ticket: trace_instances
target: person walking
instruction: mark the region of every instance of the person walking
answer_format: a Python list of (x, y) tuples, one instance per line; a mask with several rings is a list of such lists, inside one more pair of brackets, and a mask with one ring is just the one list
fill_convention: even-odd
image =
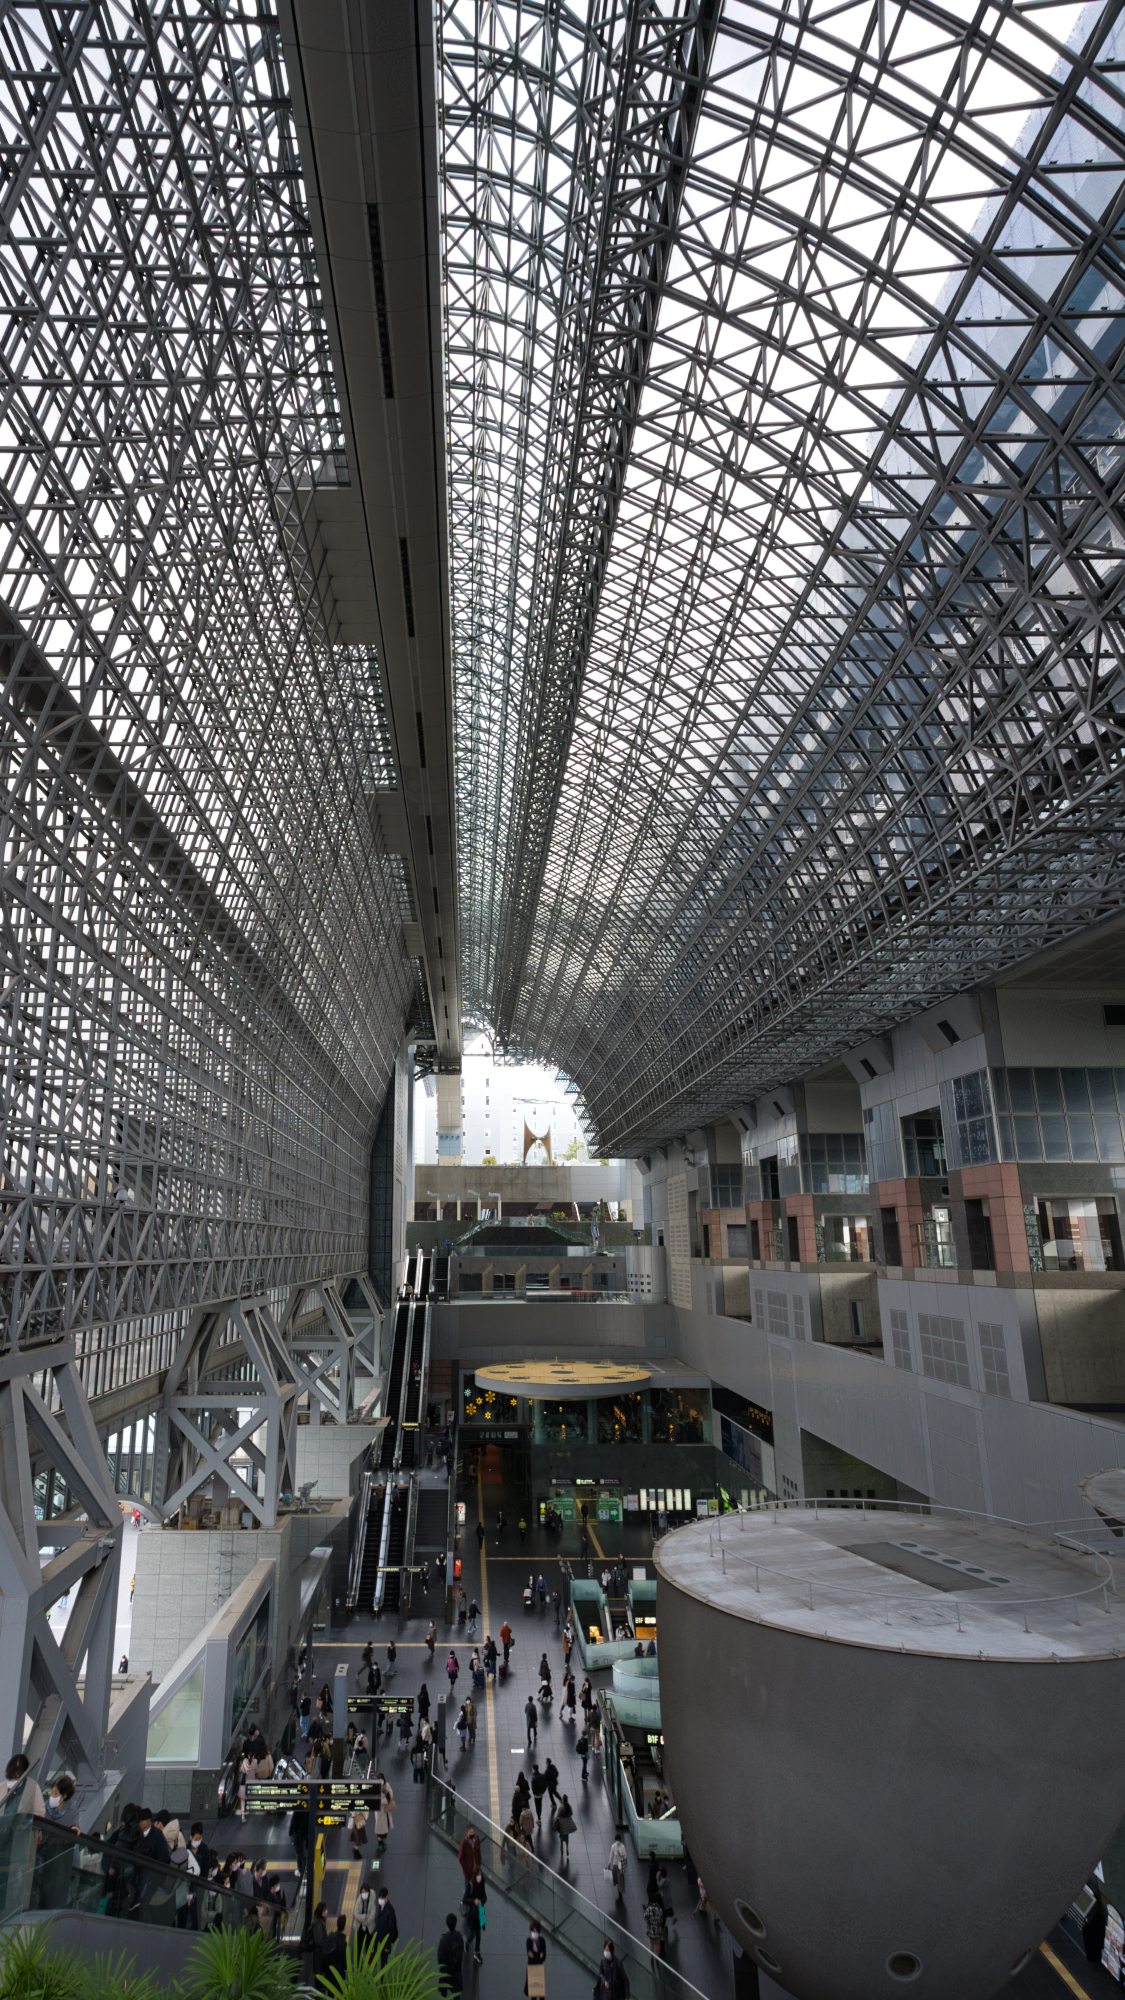
[(481, 1842), (474, 1825), (470, 1822), (458, 1848), (458, 1860), (464, 1880), (467, 1884), (481, 1871), (482, 1863)]
[(538, 1712), (533, 1696), (529, 1695), (524, 1711), (527, 1729), (527, 1744), (528, 1750), (532, 1748), (537, 1739)]
[(655, 1894), (646, 1905), (643, 1914), (651, 1952), (655, 1958), (664, 1959), (665, 1949), (667, 1929), (667, 1911), (659, 1894)]
[[(545, 1963), (547, 1952), (546, 1941), (537, 1922), (533, 1917), (525, 1946), (526, 1954), (526, 1962), (528, 1967), (541, 1965)], [(526, 1997), (529, 1990), (529, 1981), (525, 1971), (524, 1993)]]
[(392, 1788), (382, 1772), (376, 1772), (376, 1782), (381, 1786), (380, 1801), (375, 1818), (375, 1831), (377, 1839), (377, 1854), (382, 1855), (386, 1850), (387, 1839), (394, 1826), (395, 1796)]
[(437, 1946), (437, 1962), (439, 1970), (440, 1992), (444, 2000), (454, 2000), (463, 1993), (463, 1964), (464, 1948), (455, 1913), (448, 1913), (445, 1922), (445, 1930)]
[(563, 1793), (556, 1821), (556, 1828), (560, 1841), (560, 1864), (569, 1863), (569, 1842), (571, 1834), (576, 1831), (576, 1821), (567, 1795)]
[(582, 1785), (588, 1784), (589, 1739), (584, 1729), (575, 1742), (574, 1746), (576, 1754), (580, 1757), (582, 1766)]
[(524, 1806), (530, 1798), (530, 1791), (526, 1774), (520, 1770), (515, 1783), (512, 1802), (512, 1816), (517, 1819)]
[(308, 1934), (308, 1946), (312, 1956), (314, 1977), (318, 1977), (325, 1966), (325, 1954), (329, 1944), (328, 1925), (328, 1904), (322, 1901), (316, 1905), (312, 1922)]
[(256, 1761), (247, 1754), (240, 1761), (238, 1775), (238, 1790), (240, 1819), (244, 1824), (247, 1816), (247, 1789), (249, 1782), (256, 1779), (257, 1772)]
[(575, 1720), (577, 1703), (575, 1678), (572, 1673), (567, 1672), (564, 1680), (563, 1697), (560, 1709), (560, 1720), (564, 1717), (568, 1710), (571, 1723)]
[(544, 1776), (548, 1795), (554, 1811), (558, 1811), (558, 1786), (559, 1774), (557, 1768), (549, 1754), (548, 1754), (544, 1768)]
[(307, 1691), (301, 1696), (298, 1706), (298, 1718), (300, 1733), (303, 1738), (308, 1738), (312, 1708), (312, 1702), (311, 1697)]
[(628, 1979), (623, 1965), (617, 1960), (613, 1943), (608, 1937), (604, 1942), (593, 1992), (594, 2000), (628, 2000), (629, 1992)]
[(535, 1818), (531, 1803), (530, 1792), (524, 1795), (524, 1802), (518, 1816), (518, 1823), (521, 1834), (528, 1849), (532, 1851), (532, 1841), (535, 1828)]
[(476, 1965), (482, 1964), (481, 1939), (486, 1920), (487, 1892), (483, 1874), (479, 1871), (466, 1881), (462, 1902), (466, 1933), (472, 1946)]
[(456, 1727), (459, 1737), (462, 1754), (467, 1750), (469, 1726), (467, 1712), (466, 1703), (462, 1703), (457, 1716)]
[(451, 1649), (447, 1658), (446, 1671), (449, 1682), (449, 1691), (450, 1699), (454, 1698), (457, 1679), (459, 1674), (459, 1665), (455, 1651)]
[(475, 1532), (479, 1551), (483, 1548), (486, 1535), (486, 1529), (482, 1518), (478, 1518), (478, 1520)]
[(423, 1682), (420, 1687), (417, 1703), (419, 1722), (429, 1717), (431, 1703), (427, 1684)]
[(425, 1640), (431, 1664), (434, 1658), (436, 1642), (436, 1625), (432, 1619), (428, 1626)]
[(506, 1617), (500, 1629), (500, 1639), (503, 1649), (504, 1665), (507, 1669), (514, 1636), (509, 1622)]
[(525, 1518), (521, 1515), (518, 1525), (519, 1536), (521, 1544), (526, 1541), (528, 1523)]
[(560, 1629), (561, 1609), (561, 1594), (556, 1587), (551, 1594), (551, 1602), (554, 1608), (555, 1620), (555, 1628)]
[(468, 1744), (470, 1751), (475, 1747), (477, 1724), (477, 1711), (476, 1706), (471, 1696), (468, 1696), (464, 1704), (464, 1710), (466, 1717), (468, 1733)]
[(627, 1851), (622, 1838), (623, 1829), (619, 1827), (610, 1849), (607, 1861), (607, 1871), (612, 1879), (616, 1901), (623, 1900), (625, 1879), (627, 1864)]
[(536, 1590), (539, 1601), (541, 1616), (545, 1611), (548, 1593), (545, 1578), (541, 1572), (537, 1579)]
[(497, 1511), (496, 1526), (496, 1531), (498, 1544), (502, 1540), (506, 1527), (506, 1518), (502, 1509)]
[(538, 1764), (534, 1762), (532, 1771), (531, 1784), (531, 1792), (534, 1803), (537, 1825), (541, 1825), (543, 1798), (547, 1790), (547, 1782), (545, 1774), (540, 1771)]

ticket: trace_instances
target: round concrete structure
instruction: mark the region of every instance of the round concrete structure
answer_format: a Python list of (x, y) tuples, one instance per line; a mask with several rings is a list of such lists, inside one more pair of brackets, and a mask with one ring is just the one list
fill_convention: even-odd
[(1016, 1962), (1055, 1924), (1125, 1813), (1125, 1599), (1114, 1595), (1107, 1562), (1001, 1524), (888, 1510), (865, 1514), (824, 1506), (726, 1518), (691, 1524), (663, 1538), (656, 1552), (665, 1764), (691, 1856), (732, 1935), (774, 1981), (803, 2000), (876, 2000), (908, 1989), (921, 2000), (991, 2000)]
[(651, 1370), (626, 1362), (545, 1360), (541, 1359), (480, 1365), (474, 1370), (476, 1386), (511, 1396), (565, 1400), (587, 1398), (642, 1389), (651, 1380)]

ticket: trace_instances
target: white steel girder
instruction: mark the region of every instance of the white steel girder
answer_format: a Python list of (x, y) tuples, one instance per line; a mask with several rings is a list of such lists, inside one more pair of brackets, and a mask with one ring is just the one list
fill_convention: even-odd
[[(165, 1522), (206, 1482), (214, 1478), (238, 1497), (263, 1528), (276, 1524), (280, 1495), (293, 1491), (297, 1403), (301, 1385), (297, 1369), (286, 1348), (269, 1299), (225, 1301), (196, 1311), (167, 1376), (157, 1430), (157, 1462), (154, 1475), (154, 1502)], [(231, 1464), (236, 1452), (243, 1452), (263, 1475), (263, 1492), (260, 1496)]]
[[(7, 1352), (0, 1359), (0, 1682), (6, 1693), (0, 1708), (0, 1742), (5, 1760), (19, 1748), (45, 1766), (60, 1752), (83, 1784), (101, 1778), (110, 1699), (122, 1529), (120, 1510), (78, 1373), (72, 1340), (45, 1347)], [(39, 1520), (33, 1461), (64, 1482), (71, 1500), (67, 1515)], [(49, 1610), (64, 1593), (75, 1593), (64, 1634), (57, 1639), (49, 1624)]]

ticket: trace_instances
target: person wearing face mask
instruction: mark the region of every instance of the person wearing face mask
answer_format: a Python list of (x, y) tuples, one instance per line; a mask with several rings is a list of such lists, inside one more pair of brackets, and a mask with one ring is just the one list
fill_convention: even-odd
[[(526, 1941), (526, 1961), (528, 1967), (541, 1965), (545, 1963), (547, 1952), (546, 1941), (536, 1921), (533, 1918)], [(525, 1971), (524, 1994), (528, 1995), (529, 1983), (527, 1974)]]
[(605, 1939), (593, 1992), (593, 2000), (628, 2000), (629, 1983), (623, 1964), (616, 1958), (614, 1946), (611, 1940)]
[(74, 1831), (80, 1831), (74, 1813), (75, 1781), (69, 1773), (63, 1772), (54, 1782), (50, 1788), (46, 1804), (47, 1817), (64, 1822)]

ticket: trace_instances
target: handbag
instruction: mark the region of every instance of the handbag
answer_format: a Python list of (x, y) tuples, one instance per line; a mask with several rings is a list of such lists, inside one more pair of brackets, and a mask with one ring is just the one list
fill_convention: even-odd
[(266, 1756), (259, 1760), (257, 1766), (257, 1776), (259, 1780), (267, 1780), (272, 1777), (274, 1769), (272, 1755), (267, 1752)]
[(479, 1927), (481, 1931), (485, 1930), (487, 1926), (487, 1910), (485, 1904), (478, 1904), (478, 1915)]

